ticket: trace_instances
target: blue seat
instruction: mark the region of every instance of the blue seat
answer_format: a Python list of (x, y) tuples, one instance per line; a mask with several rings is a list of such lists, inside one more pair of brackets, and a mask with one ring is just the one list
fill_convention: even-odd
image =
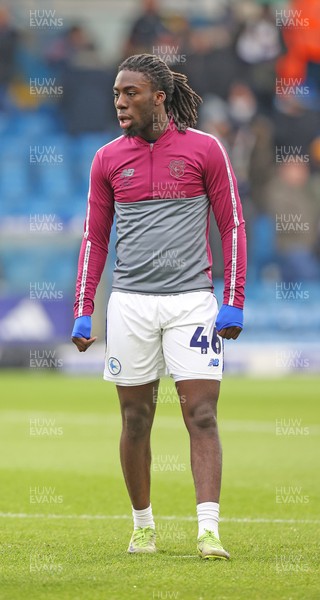
[(107, 133), (93, 133), (91, 134), (83, 134), (73, 138), (72, 151), (74, 171), (74, 175), (77, 185), (77, 191), (80, 193), (84, 193), (88, 190), (89, 180), (89, 175), (92, 161), (98, 149), (109, 142), (113, 139), (111, 135)]
[(263, 214), (256, 217), (253, 222), (251, 232), (251, 239), (249, 249), (249, 255), (250, 259), (249, 264), (249, 270), (248, 274), (255, 280), (260, 276), (262, 270), (268, 265), (277, 261), (276, 248), (276, 233), (274, 221), (270, 215)]
[(71, 175), (70, 170), (66, 164), (63, 162), (59, 164), (42, 164), (42, 166), (37, 167), (37, 171), (36, 175), (37, 179), (38, 191), (46, 197), (63, 197), (67, 203), (73, 192), (73, 181)]
[(42, 258), (40, 253), (30, 252), (30, 250), (26, 248), (11, 248), (6, 253), (2, 248), (0, 255), (5, 275), (5, 278), (10, 287), (16, 291), (29, 292), (26, 289), (26, 282), (31, 282), (36, 280), (40, 270), (39, 269), (37, 263), (41, 262)]
[(0, 156), (1, 160), (12, 158), (13, 159), (24, 159), (24, 162), (27, 163), (29, 159), (29, 140), (22, 136), (16, 133), (10, 132), (11, 133), (5, 136), (1, 136), (0, 149)]
[(51, 198), (42, 194), (33, 193), (29, 196), (27, 202), (28, 210), (28, 214), (47, 214), (54, 213), (55, 209), (54, 200)]
[(55, 121), (50, 114), (43, 112), (31, 111), (18, 113), (15, 118), (14, 129), (17, 134), (23, 135), (27, 135), (40, 138), (46, 133), (54, 131), (55, 125)]
[(5, 157), (1, 160), (0, 167), (0, 195), (3, 202), (9, 202), (13, 199), (24, 197), (29, 190), (29, 183), (28, 164), (23, 157), (18, 157), (14, 158), (10, 157)]

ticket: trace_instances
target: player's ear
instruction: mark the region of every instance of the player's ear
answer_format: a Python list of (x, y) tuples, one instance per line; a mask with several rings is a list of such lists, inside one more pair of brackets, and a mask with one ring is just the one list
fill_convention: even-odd
[(153, 95), (155, 96), (154, 103), (157, 107), (158, 106), (162, 104), (163, 104), (166, 98), (166, 93), (163, 91), (158, 91)]

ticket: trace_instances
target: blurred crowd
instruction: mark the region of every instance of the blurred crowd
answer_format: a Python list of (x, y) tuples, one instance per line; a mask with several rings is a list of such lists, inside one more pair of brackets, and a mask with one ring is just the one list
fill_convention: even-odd
[[(7, 8), (0, 8), (0, 109), (2, 118), (24, 111), (48, 111), (56, 119), (57, 127), (73, 136), (97, 132), (118, 135), (112, 99), (112, 87), (118, 63), (131, 54), (146, 52), (161, 56), (173, 70), (186, 73), (190, 84), (203, 99), (199, 114), (198, 128), (218, 137), (227, 148), (238, 180), (247, 226), (249, 245), (249, 274), (253, 279), (318, 280), (320, 273), (320, 15), (317, 0), (293, 0), (285, 5), (260, 1), (223, 3), (224, 8), (210, 18), (200, 14), (196, 17), (165, 10), (160, 0), (143, 0), (139, 13), (130, 24), (126, 39), (121, 42), (117, 64), (110, 65), (84, 24), (74, 23), (48, 36), (38, 31), (18, 29)], [(60, 97), (41, 94), (30, 94), (30, 80), (36, 72), (39, 81), (53, 81), (64, 90)]]

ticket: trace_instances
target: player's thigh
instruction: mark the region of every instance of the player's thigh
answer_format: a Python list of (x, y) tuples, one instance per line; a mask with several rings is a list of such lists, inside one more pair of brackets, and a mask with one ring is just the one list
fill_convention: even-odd
[(214, 380), (221, 381), (223, 368), (223, 341), (217, 333), (215, 326), (218, 309), (216, 298), (211, 292), (198, 292), (196, 293), (180, 295), (181, 313), (176, 315), (168, 327), (163, 331), (163, 351), (168, 371), (175, 381), (188, 380)]
[(119, 385), (130, 386), (142, 385), (157, 380), (162, 374), (164, 365), (163, 360), (160, 332), (156, 325), (156, 303), (153, 296), (113, 292), (108, 303), (106, 337), (106, 352), (104, 378)]
[(150, 428), (151, 428), (157, 404), (157, 397), (159, 384), (159, 380), (154, 381), (146, 384), (135, 386), (127, 386), (117, 385), (117, 391), (119, 399), (123, 424), (125, 426), (129, 425), (131, 421), (144, 420)]
[(220, 381), (216, 380), (201, 379), (199, 380), (193, 379), (195, 380), (181, 380), (176, 382), (176, 387), (179, 398), (184, 419), (187, 425), (191, 420), (211, 421), (213, 416), (216, 420), (217, 414), (217, 406), (220, 389)]

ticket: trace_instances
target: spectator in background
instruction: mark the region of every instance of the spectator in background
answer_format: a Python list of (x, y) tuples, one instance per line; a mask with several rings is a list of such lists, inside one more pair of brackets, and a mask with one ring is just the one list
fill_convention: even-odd
[(228, 154), (231, 150), (232, 138), (232, 127), (230, 119), (228, 106), (227, 102), (215, 95), (211, 94), (208, 94), (203, 97), (203, 103), (199, 109), (199, 123), (200, 129), (212, 135), (217, 136), (226, 148)]
[(57, 78), (63, 89), (63, 94), (61, 98), (59, 107), (66, 131), (72, 135), (87, 133), (105, 132), (108, 128), (114, 111), (110, 86), (113, 79), (113, 75), (102, 62), (95, 44), (89, 32), (82, 26), (78, 24), (74, 24), (60, 37), (53, 42), (46, 53), (47, 62), (54, 70)]
[(301, 162), (298, 156), (284, 156), (285, 161), (277, 167), (276, 173), (268, 187), (267, 194), (268, 211), (272, 218), (277, 234), (276, 238), (278, 257), (282, 280), (287, 282), (309, 280), (318, 280), (320, 273), (319, 262), (316, 255), (318, 241), (320, 217), (320, 186), (314, 186), (310, 174), (308, 162)]
[(81, 25), (75, 24), (68, 29), (62, 36), (57, 38), (50, 44), (48, 49), (44, 54), (49, 65), (55, 69), (56, 73), (60, 73), (66, 67), (76, 58), (77, 54), (85, 50), (89, 50), (94, 47), (94, 45), (87, 32)]
[(226, 100), (230, 87), (235, 78), (239, 77), (239, 62), (236, 57), (232, 47), (233, 40), (228, 21), (223, 20), (219, 23), (212, 23), (203, 18), (199, 18), (191, 21), (186, 51), (187, 57), (186, 63), (183, 67), (183, 71), (187, 76), (191, 86), (197, 89), (202, 97), (206, 94), (214, 94)]
[(167, 29), (164, 25), (162, 17), (159, 8), (159, 4), (157, 0), (143, 0), (142, 5), (142, 13), (133, 24), (125, 48), (125, 56), (143, 53), (149, 53), (153, 54), (152, 47), (158, 45), (163, 35), (168, 33)]
[[(217, 96), (208, 93), (203, 99), (203, 103), (199, 108), (199, 128), (209, 134), (217, 137), (224, 145), (229, 155), (232, 150), (232, 125), (230, 120), (227, 102)], [(219, 232), (214, 219), (211, 219), (209, 226), (209, 241), (213, 256), (215, 257), (213, 270), (214, 272), (214, 277), (222, 278), (224, 271), (223, 258)], [(244, 204), (242, 209), (245, 210)]]
[(308, 98), (305, 99), (292, 93), (285, 95), (280, 95), (276, 97), (274, 114), (275, 139), (276, 147), (296, 148), (300, 148), (300, 153), (305, 154), (309, 151), (310, 145), (315, 138), (319, 135), (320, 129), (320, 110), (308, 110)]
[(237, 81), (231, 87), (228, 99), (229, 111), (233, 133), (231, 156), (234, 163), (236, 175), (238, 179), (243, 201), (245, 218), (248, 225), (249, 261), (249, 271), (250, 275), (263, 272), (266, 265), (274, 260), (274, 230), (270, 229), (270, 222), (264, 215), (266, 208), (266, 189), (273, 175), (275, 157), (273, 145), (273, 130), (272, 123), (268, 117), (260, 113), (257, 98), (246, 82)]
[(60, 106), (66, 129), (70, 134), (75, 135), (82, 133), (104, 132), (109, 128), (113, 113), (112, 100), (110, 93), (110, 86), (113, 80), (113, 74), (103, 65), (93, 44), (80, 50), (70, 58), (63, 71), (61, 81), (63, 88), (63, 94)]
[(253, 203), (255, 212), (265, 212), (265, 187), (272, 177), (275, 158), (273, 143), (273, 130), (272, 123), (269, 119), (258, 112), (257, 99), (252, 91), (244, 82), (238, 81), (231, 86), (227, 102), (218, 97), (210, 94), (205, 96), (203, 104), (200, 108), (200, 125), (203, 130), (218, 137), (226, 147), (232, 159), (239, 186), (244, 203), (244, 207), (248, 206), (248, 202)]
[(14, 26), (11, 23), (10, 15), (8, 10), (4, 5), (0, 5), (0, 55), (1, 59), (0, 64), (0, 110), (4, 109), (6, 104), (6, 98), (8, 87), (12, 80), (15, 72), (15, 62), (18, 40), (18, 33)]
[(247, 82), (256, 94), (260, 108), (265, 112), (270, 114), (272, 108), (272, 104), (274, 92), (275, 68), (276, 60), (281, 52), (281, 43), (279, 29), (276, 27), (275, 18), (268, 1), (259, 7), (255, 7), (254, 12), (251, 17), (246, 19), (241, 23), (235, 46), (237, 55), (242, 64), (242, 74)]
[[(231, 86), (227, 102), (217, 96), (209, 95), (205, 96), (203, 104), (200, 108), (200, 127), (205, 131), (218, 137), (226, 147), (233, 163), (243, 203), (243, 209), (248, 228), (248, 241), (251, 242), (251, 233), (258, 217), (266, 211), (266, 189), (272, 177), (275, 158), (273, 143), (273, 131), (272, 124), (268, 118), (258, 113), (257, 99), (246, 83), (238, 81)], [(221, 276), (222, 272), (221, 251), (217, 242), (217, 235), (214, 229), (214, 224), (211, 224), (210, 241), (215, 257), (215, 275)]]
[[(320, 175), (320, 126), (317, 135), (310, 145), (310, 162), (312, 171), (314, 175), (314, 180), (316, 174), (319, 179)], [(320, 180), (319, 182), (319, 187), (320, 185)]]
[(308, 74), (308, 65), (318, 65), (318, 74), (320, 67), (320, 21), (319, 0), (292, 0), (289, 5), (287, 12), (292, 15), (299, 15), (299, 20), (302, 20), (302, 24), (296, 23), (294, 19), (289, 19), (287, 25), (284, 21), (281, 31), (286, 50), (283, 56), (280, 57), (277, 62), (277, 76), (278, 78), (306, 81)]
[(254, 93), (246, 83), (237, 81), (231, 87), (228, 99), (229, 113), (233, 129), (233, 137), (231, 154), (239, 184), (242, 196), (252, 203), (255, 211), (259, 212), (264, 209), (265, 188), (272, 176), (275, 158), (273, 146), (273, 131), (272, 122), (265, 116), (260, 113), (257, 98)]

